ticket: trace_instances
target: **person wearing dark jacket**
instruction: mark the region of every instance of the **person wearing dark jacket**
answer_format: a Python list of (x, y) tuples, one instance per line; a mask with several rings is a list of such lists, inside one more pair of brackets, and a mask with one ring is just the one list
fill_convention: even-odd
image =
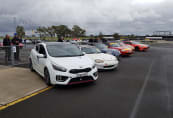
[(19, 56), (20, 52), (20, 50), (19, 46), (20, 40), (17, 35), (18, 34), (15, 34), (12, 40), (12, 43), (15, 47), (16, 45), (16, 52), (14, 52), (14, 56), (15, 60), (19, 60), (18, 61), (20, 60)]
[(58, 42), (63, 42), (63, 37), (59, 37), (57, 41)]
[(93, 43), (94, 41), (95, 40), (91, 38), (90, 40), (89, 38), (89, 43)]
[(5, 60), (8, 61), (6, 60), (10, 61), (11, 59), (11, 43), (9, 35), (5, 35), (7, 36), (3, 39), (3, 44), (5, 51)]

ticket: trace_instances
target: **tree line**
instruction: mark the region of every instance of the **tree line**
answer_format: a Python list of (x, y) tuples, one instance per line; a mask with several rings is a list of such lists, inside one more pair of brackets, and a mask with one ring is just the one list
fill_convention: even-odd
[[(75, 25), (71, 28), (67, 27), (69, 26), (63, 25), (53, 25), (48, 27), (42, 26), (39, 27), (33, 32), (39, 34), (40, 38), (45, 39), (43, 38), (50, 37), (62, 37), (60, 36), (67, 37), (86, 37), (86, 30), (77, 25)], [(26, 37), (25, 36), (25, 30), (23, 26), (17, 26), (16, 28), (16, 32), (20, 38)], [(119, 33), (115, 33), (111, 35), (116, 39), (120, 39), (120, 37)], [(102, 32), (100, 32), (97, 36), (97, 37), (102, 38), (104, 37), (102, 36), (104, 36)], [(90, 38), (91, 36), (91, 38), (95, 36), (91, 35)]]
[(64, 25), (53, 26), (55, 25), (48, 27), (38, 27), (36, 30), (36, 34), (37, 32), (40, 36), (41, 37), (61, 37), (59, 36), (68, 37), (81, 37), (85, 36), (86, 31), (87, 30), (83, 29), (77, 25), (74, 25), (71, 30), (68, 26)]
[[(57, 25), (59, 26), (54, 25), (53, 26), (49, 26), (49, 27), (42, 26), (38, 27), (34, 33), (35, 33), (39, 34), (40, 38), (49, 37), (61, 37), (59, 36), (68, 37), (84, 37), (86, 33), (86, 30), (82, 28), (77, 25), (75, 25), (70, 29), (68, 26), (64, 25)], [(16, 32), (20, 38), (26, 37), (25, 36), (25, 30), (23, 26), (17, 26), (16, 28)]]

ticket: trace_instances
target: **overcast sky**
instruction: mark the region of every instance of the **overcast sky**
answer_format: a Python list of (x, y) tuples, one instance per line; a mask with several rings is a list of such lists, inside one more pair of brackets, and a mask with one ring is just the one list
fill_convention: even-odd
[(87, 30), (87, 34), (97, 34), (102, 31), (105, 34), (110, 34), (116, 32), (123, 34), (138, 34), (142, 35), (149, 34), (157, 30), (172, 30), (173, 26), (173, 0), (0, 0), (0, 33), (13, 32), (15, 25), (14, 27), (15, 21), (17, 25), (23, 25), (28, 31), (38, 26), (44, 26), (65, 24), (71, 27), (74, 25), (78, 25)]

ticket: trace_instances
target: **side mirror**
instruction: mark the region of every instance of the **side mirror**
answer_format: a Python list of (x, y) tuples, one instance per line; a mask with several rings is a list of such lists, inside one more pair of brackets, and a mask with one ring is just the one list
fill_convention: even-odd
[(45, 58), (46, 56), (42, 54), (38, 54), (37, 57), (40, 58)]

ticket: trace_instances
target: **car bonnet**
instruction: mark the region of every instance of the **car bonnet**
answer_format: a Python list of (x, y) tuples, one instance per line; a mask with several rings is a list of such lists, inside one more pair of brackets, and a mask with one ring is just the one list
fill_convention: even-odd
[(81, 67), (84, 68), (92, 67), (94, 64), (94, 62), (89, 58), (85, 55), (85, 56), (70, 57), (56, 57), (58, 58), (52, 57), (50, 59), (52, 64), (54, 64), (58, 66), (58, 65), (64, 67), (68, 69), (80, 69)]

